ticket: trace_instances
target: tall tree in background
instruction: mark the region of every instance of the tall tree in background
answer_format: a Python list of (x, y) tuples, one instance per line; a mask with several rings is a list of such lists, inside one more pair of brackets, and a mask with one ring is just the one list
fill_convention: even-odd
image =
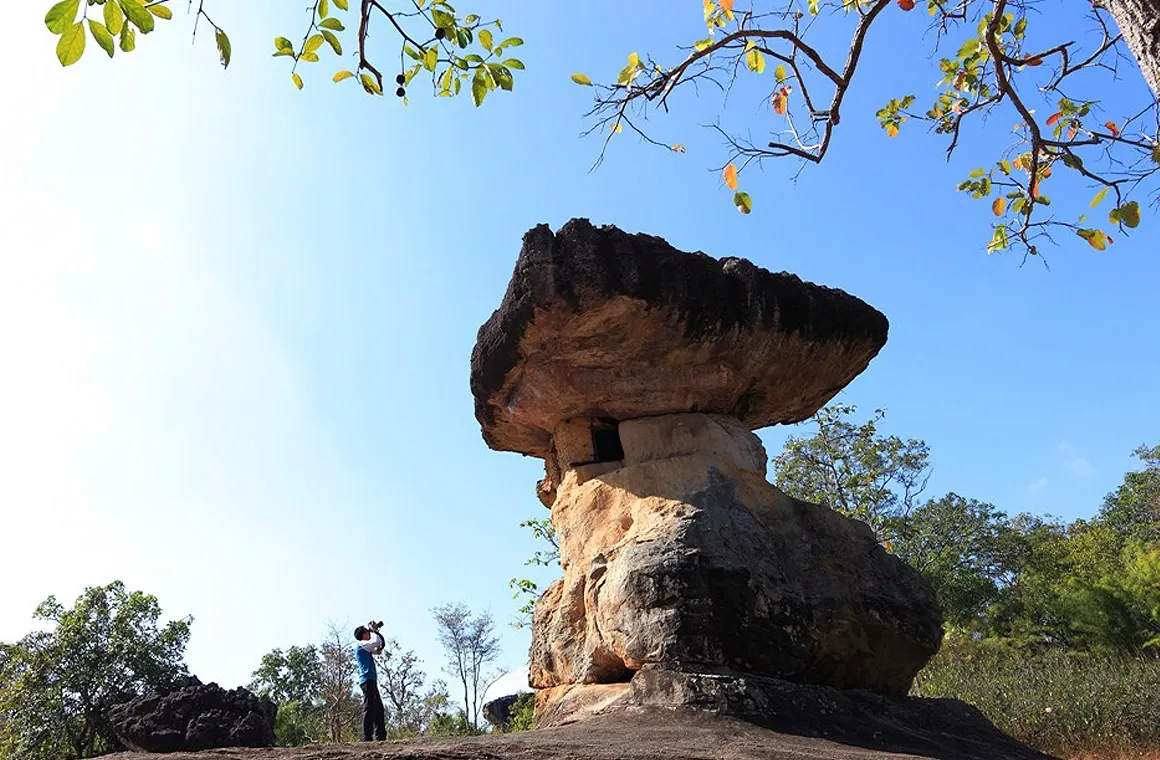
[(487, 690), (497, 677), (487, 671), (500, 655), (499, 639), (493, 634), (494, 622), (489, 612), (475, 614), (463, 603), (441, 605), (431, 610), (437, 626), (439, 638), (447, 657), (446, 670), (462, 689), (464, 718), (474, 730), (479, 730), (482, 705)]
[(428, 688), (422, 663), (413, 650), (405, 650), (395, 638), (387, 640), (385, 650), (375, 658), (379, 685), (387, 712), (386, 720), (389, 738), (401, 738), (426, 733), (438, 716), (447, 712), (450, 700), (446, 686), (442, 681), (436, 681)]
[[(605, 86), (578, 72), (575, 83), (596, 88), (590, 132), (601, 135), (605, 146), (625, 129), (663, 150), (684, 153), (678, 134), (658, 135), (644, 121), (652, 114), (689, 115), (688, 124), (712, 124), (724, 145), (721, 175), (739, 211), (749, 214), (754, 202), (740, 182), (767, 161), (788, 158), (802, 166), (823, 162), (845, 116), (845, 99), (855, 83), (869, 76), (858, 69), (868, 47), (892, 44), (881, 30), (891, 16), (923, 8), (930, 17), (909, 16), (908, 45), (930, 40), (937, 84), (925, 97), (903, 92), (913, 74), (901, 66), (887, 72), (901, 91), (874, 114), (887, 136), (896, 137), (907, 122), (919, 122), (944, 139), (948, 158), (958, 150), (965, 134), (991, 129), (1007, 145), (997, 154), (980, 156), (957, 189), (989, 203), (994, 217), (987, 252), (1015, 249), (1032, 256), (1054, 230), (1072, 233), (1101, 251), (1138, 223), (1160, 167), (1160, 50), (1156, 30), (1160, 0), (1034, 3), (1022, 0), (791, 0), (763, 7), (760, 1), (702, 0), (704, 36), (656, 57), (634, 51)], [(524, 39), (504, 34), (502, 21), (459, 12), (444, 0), (410, 4), (362, 0), (347, 32), (348, 0), (321, 0), (308, 6), (305, 33), (274, 37), (272, 54), (286, 59), (294, 87), (304, 87), (303, 71), (329, 53), (350, 59), (331, 78), (378, 96), (389, 90), (405, 103), (411, 85), (424, 81), (435, 96), (452, 97), (466, 92), (480, 106), (490, 92), (510, 90), (525, 63), (512, 55)], [(87, 34), (110, 57), (135, 50), (137, 37), (174, 15), (165, 1), (145, 5), (137, 0), (62, 0), (49, 8), (44, 23), (57, 38), (56, 52), (61, 65), (75, 64), (85, 52)], [(1046, 192), (1065, 176), (1098, 192), (1092, 206), (1110, 196), (1108, 217), (1088, 219), (1088, 203), (1065, 217), (1056, 213)], [(200, 0), (191, 6), (195, 38), (199, 24), (212, 31), (218, 60), (228, 67), (233, 46), (221, 22), (229, 5)], [(1125, 87), (1122, 76), (1133, 63), (1148, 87)], [(392, 43), (385, 50), (369, 41), (374, 28), (386, 30)], [(1109, 103), (1108, 92), (1134, 96)]]
[(15, 760), (58, 760), (92, 757), (119, 748), (108, 717), (109, 709), (150, 690), (170, 687), (187, 675), (183, 659), (192, 621), (189, 617), (161, 625), (161, 609), (156, 598), (140, 591), (128, 591), (120, 580), (107, 585), (87, 588), (70, 609), (51, 596), (38, 606), (34, 618), (52, 624), (52, 631), (31, 633), (13, 645), (4, 646), (0, 664), (0, 758)]
[(913, 510), (904, 518), (894, 521), (893, 551), (927, 578), (938, 596), (948, 627), (972, 630), (980, 622), (989, 606), (1000, 598), (1001, 587), (1008, 573), (1003, 549), (1007, 528), (1007, 516), (992, 505), (950, 493), (936, 500), (931, 500)]
[(1105, 498), (1100, 514), (1100, 519), (1124, 538), (1133, 538), (1153, 542), (1160, 542), (1160, 445), (1152, 447), (1140, 446), (1132, 454), (1144, 464), (1144, 469), (1127, 473), (1122, 484)]
[(354, 642), (349, 633), (344, 634), (336, 624), (330, 623), (326, 637), (321, 646), (321, 686), (320, 693), (325, 719), (327, 739), (332, 742), (354, 741), (360, 733), (360, 710), (359, 701), (354, 695), (356, 689), (353, 648), (349, 641)]
[(249, 688), (254, 693), (267, 696), (278, 704), (275, 733), (280, 746), (297, 746), (318, 741), (325, 736), (324, 706), (321, 699), (323, 690), (323, 663), (320, 651), (313, 645), (292, 646), (287, 650), (275, 649), (263, 656), (257, 669), (253, 673)]
[(929, 477), (928, 446), (920, 440), (878, 435), (877, 425), (884, 417), (884, 410), (876, 410), (872, 418), (859, 425), (849, 419), (856, 413), (856, 406), (832, 405), (821, 409), (810, 421), (817, 431), (807, 437), (790, 436), (782, 453), (773, 459), (776, 485), (788, 494), (803, 500), (828, 506), (846, 515), (866, 522), (883, 541), (891, 541), (896, 531), (896, 521), (913, 511)]

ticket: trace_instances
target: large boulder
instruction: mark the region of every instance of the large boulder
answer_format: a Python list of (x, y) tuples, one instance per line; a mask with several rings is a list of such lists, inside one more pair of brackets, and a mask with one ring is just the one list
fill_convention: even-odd
[(230, 747), (269, 747), (274, 745), (274, 726), (276, 706), (269, 698), (256, 696), (242, 687), (227, 691), (214, 683), (204, 684), (194, 676), (181, 686), (168, 692), (154, 692), (114, 708), (111, 717), (115, 733), (124, 745), (134, 751), (160, 753), (203, 750)]
[(714, 259), (704, 254), (680, 252), (661, 239), (574, 219), (555, 234), (544, 224), (528, 232), (502, 305), (481, 328), (471, 360), (471, 385), (485, 442), (494, 449), (547, 457), (556, 425), (570, 418), (608, 418), (619, 420), (690, 411), (731, 415), (752, 429), (807, 419), (864, 369), (887, 341), (888, 321), (879, 311), (842, 291), (807, 283), (788, 273), (774, 274), (740, 258)]
[[(939, 648), (943, 631), (935, 595), (920, 574), (882, 548), (866, 525), (831, 510), (788, 497), (765, 480), (766, 455), (759, 439), (734, 417), (687, 414), (631, 420), (618, 425), (624, 455), (622, 461), (570, 468), (560, 483), (552, 512), (564, 574), (541, 598), (534, 613), (530, 681), (535, 688), (627, 682), (639, 670), (660, 667), (754, 674), (801, 683), (906, 695), (916, 673)], [(537, 713), (549, 706), (541, 699)]]

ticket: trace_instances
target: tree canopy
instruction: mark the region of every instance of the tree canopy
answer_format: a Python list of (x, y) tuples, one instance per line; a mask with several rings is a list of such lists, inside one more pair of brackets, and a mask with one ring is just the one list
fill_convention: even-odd
[[(709, 120), (722, 141), (720, 176), (742, 214), (753, 211), (751, 171), (771, 159), (792, 159), (801, 167), (824, 160), (843, 120), (845, 96), (858, 80), (864, 50), (888, 41), (874, 34), (889, 14), (926, 10), (927, 21), (908, 25), (915, 43), (930, 45), (936, 87), (927, 94), (901, 92), (874, 114), (888, 137), (896, 137), (908, 122), (921, 123), (944, 140), (947, 158), (958, 150), (967, 132), (988, 130), (1006, 142), (997, 155), (981, 155), (957, 189), (989, 204), (994, 217), (985, 248), (990, 253), (1014, 249), (1029, 257), (1055, 232), (1074, 234), (1099, 251), (1141, 223), (1141, 206), (1154, 196), (1160, 163), (1160, 53), (1147, 29), (1160, 15), (1160, 0), (1113, 0), (1076, 4), (1002, 0), (795, 0), (765, 8), (723, 0), (702, 0), (705, 37), (679, 42), (663, 56), (633, 51), (606, 84), (580, 72), (572, 80), (595, 91), (588, 132), (602, 137), (601, 160), (610, 141), (627, 130), (660, 149), (684, 153), (684, 145), (656, 134), (646, 120), (655, 111)], [(355, 0), (315, 0), (307, 5), (302, 32), (274, 36), (271, 55), (286, 59), (294, 87), (304, 88), (306, 69), (332, 53), (338, 61), (334, 83), (352, 82), (374, 97), (392, 91), (403, 103), (420, 83), (438, 98), (468, 93), (477, 107), (494, 91), (511, 91), (525, 63), (513, 54), (525, 41), (504, 31), (504, 21), (458, 10), (446, 0)], [(62, 0), (49, 8), (44, 22), (57, 39), (57, 57), (65, 67), (82, 59), (88, 37), (110, 57), (136, 50), (136, 37), (173, 18), (169, 0)], [(190, 4), (195, 36), (201, 24), (212, 29), (221, 66), (229, 67), (233, 48), (223, 19), (211, 0)], [(1092, 189), (1091, 204), (1058, 213), (1047, 193), (1064, 178)], [(393, 42), (385, 48), (370, 43), (371, 29), (385, 28)], [(388, 66), (393, 47), (400, 64)], [(900, 90), (910, 81), (897, 72)], [(1133, 85), (1141, 75), (1148, 89)]]
[(129, 591), (120, 580), (107, 585), (87, 588), (70, 609), (51, 596), (39, 605), (33, 617), (50, 625), (51, 630), (32, 632), (14, 644), (0, 648), (0, 758), (19, 758), (23, 760), (51, 760), (90, 757), (120, 748), (109, 720), (109, 709), (150, 690), (170, 687), (187, 674), (183, 654), (190, 634), (191, 617), (160, 624), (161, 609), (155, 597), (140, 591)]

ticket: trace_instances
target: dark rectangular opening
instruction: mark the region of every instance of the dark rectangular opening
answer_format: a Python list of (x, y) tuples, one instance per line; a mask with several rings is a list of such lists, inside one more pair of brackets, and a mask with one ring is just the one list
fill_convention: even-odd
[(591, 430), (594, 458), (595, 463), (616, 462), (624, 459), (624, 452), (618, 430), (618, 423), (614, 420), (603, 420), (594, 423)]

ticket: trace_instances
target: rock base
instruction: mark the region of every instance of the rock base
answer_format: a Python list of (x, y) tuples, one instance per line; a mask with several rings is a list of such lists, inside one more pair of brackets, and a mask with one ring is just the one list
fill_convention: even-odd
[[(288, 748), (215, 750), (211, 753), (178, 753), (165, 757), (170, 760), (266, 760), (578, 760), (1053, 760), (1002, 735), (977, 711), (959, 702), (886, 698), (866, 693), (834, 694), (834, 690), (788, 684), (769, 685), (746, 679), (742, 691), (771, 708), (770, 721), (784, 725), (774, 730), (743, 720), (687, 707), (666, 709), (623, 705), (573, 724), (518, 733)], [(732, 691), (712, 676), (701, 676), (678, 687), (704, 697)], [(107, 756), (107, 760), (138, 760), (129, 753)], [(574, 687), (580, 689), (608, 689), (611, 685)], [(722, 697), (727, 704), (741, 704), (736, 697)]]
[(840, 690), (829, 687), (797, 684), (763, 676), (648, 669), (636, 673), (629, 683), (567, 686), (541, 692), (538, 697), (545, 709), (537, 710), (537, 728), (551, 728), (599, 720), (618, 715), (638, 715), (666, 709), (683, 716), (706, 713), (738, 719), (779, 734), (788, 734), (893, 753), (927, 757), (990, 760), (1034, 760), (1049, 757), (1020, 744), (1000, 731), (977, 709), (958, 700), (890, 697), (864, 690)]

